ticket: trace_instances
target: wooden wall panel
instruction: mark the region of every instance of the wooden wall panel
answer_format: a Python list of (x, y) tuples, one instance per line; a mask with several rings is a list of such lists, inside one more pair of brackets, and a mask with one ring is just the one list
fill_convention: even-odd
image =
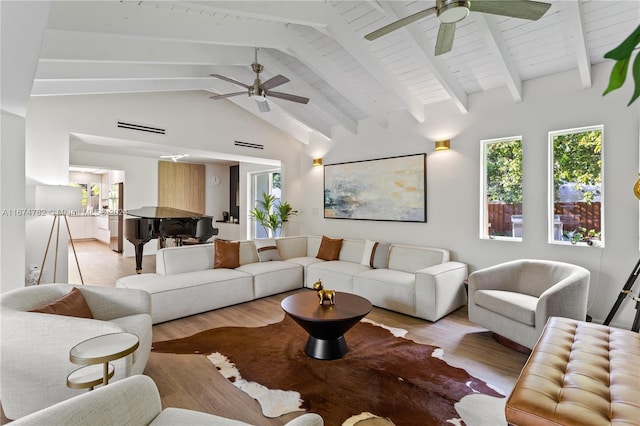
[(205, 214), (205, 166), (203, 165), (173, 162), (164, 161), (160, 161), (158, 167), (158, 206), (169, 207), (189, 211), (201, 214)]

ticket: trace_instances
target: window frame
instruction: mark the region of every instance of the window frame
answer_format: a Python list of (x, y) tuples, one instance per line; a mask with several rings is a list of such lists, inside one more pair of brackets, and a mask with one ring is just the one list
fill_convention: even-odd
[[(548, 181), (547, 194), (548, 198), (547, 219), (547, 236), (548, 244), (569, 246), (588, 247), (593, 245), (585, 241), (574, 242), (563, 240), (556, 240), (554, 235), (555, 211), (555, 203), (556, 197), (554, 179), (554, 160), (555, 162), (554, 141), (554, 137), (570, 134), (583, 133), (591, 131), (600, 131), (600, 163), (600, 217), (600, 234), (598, 247), (604, 247), (605, 241), (605, 173), (604, 167), (605, 147), (605, 139), (604, 124), (558, 130), (548, 131)], [(562, 234), (566, 232), (563, 229)]]
[[(522, 242), (523, 237), (507, 236), (501, 236), (491, 235), (489, 228), (488, 187), (487, 182), (487, 168), (488, 164), (487, 159), (490, 145), (498, 143), (511, 142), (520, 142), (524, 157), (524, 148), (523, 139), (521, 135), (514, 136), (486, 139), (481, 140), (480, 165), (480, 207), (479, 238), (485, 240), (494, 240), (518, 242)], [(521, 182), (523, 197), (524, 199), (524, 184)], [(524, 159), (522, 161), (521, 168), (524, 169)], [(522, 179), (524, 182), (524, 174)]]
[[(257, 201), (262, 192), (259, 195), (257, 189), (258, 185), (257, 180), (262, 176), (266, 176), (268, 189), (270, 194), (273, 194), (274, 184), (274, 175), (279, 174), (282, 180), (282, 172), (281, 168), (275, 168), (273, 169), (263, 170), (255, 172), (249, 173), (250, 177), (249, 181), (250, 185), (249, 191), (250, 197), (249, 210), (254, 209), (257, 205)], [(266, 231), (264, 236), (257, 231), (262, 228), (256, 220), (248, 219), (251, 223), (250, 230), (250, 239), (263, 238), (267, 238)], [(277, 203), (279, 204), (281, 200), (281, 196), (282, 188), (280, 188), (280, 197), (277, 197)], [(272, 236), (276, 237), (277, 235)]]

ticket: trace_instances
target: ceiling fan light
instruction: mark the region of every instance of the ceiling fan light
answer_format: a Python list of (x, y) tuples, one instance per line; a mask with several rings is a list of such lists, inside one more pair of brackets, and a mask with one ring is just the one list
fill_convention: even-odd
[(438, 20), (442, 23), (448, 24), (458, 22), (467, 17), (469, 13), (469, 1), (461, 0), (456, 0), (454, 1), (444, 1), (438, 9)]

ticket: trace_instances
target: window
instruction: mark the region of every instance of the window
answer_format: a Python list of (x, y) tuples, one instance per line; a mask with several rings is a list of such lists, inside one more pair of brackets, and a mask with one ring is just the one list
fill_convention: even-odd
[[(256, 207), (260, 208), (258, 201), (263, 200), (263, 192), (274, 197), (275, 197), (274, 206), (276, 206), (280, 203), (281, 193), (281, 175), (279, 171), (272, 171), (256, 173), (252, 175), (251, 192), (251, 196), (252, 204), (249, 209), (255, 209)], [(267, 238), (269, 237), (267, 229), (256, 220), (251, 220), (252, 225), (251, 230), (252, 238)], [(279, 236), (280, 230), (278, 230), (277, 235), (272, 236)]]
[(83, 183), (71, 182), (68, 186), (80, 187), (82, 191), (81, 211), (79, 212), (82, 214), (91, 214), (96, 211), (100, 209), (100, 183)]
[(581, 128), (549, 132), (550, 171), (549, 186), (550, 203), (549, 214), (549, 243), (557, 243), (587, 245), (603, 243), (603, 179), (602, 145), (603, 135), (603, 125)]
[(522, 186), (522, 156), (523, 152), (521, 137), (514, 137), (486, 140), (481, 141), (482, 145), (481, 162), (481, 209), (480, 238), (501, 239), (512, 239), (518, 241), (522, 239), (522, 223), (523, 219), (522, 210), (523, 191)]

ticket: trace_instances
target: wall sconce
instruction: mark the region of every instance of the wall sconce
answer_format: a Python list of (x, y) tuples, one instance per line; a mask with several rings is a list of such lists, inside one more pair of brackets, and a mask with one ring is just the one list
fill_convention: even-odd
[(450, 140), (448, 139), (446, 140), (439, 140), (435, 141), (435, 151), (439, 151), (448, 150), (450, 149)]
[(313, 167), (320, 166), (322, 166), (322, 158), (314, 158), (312, 164)]

